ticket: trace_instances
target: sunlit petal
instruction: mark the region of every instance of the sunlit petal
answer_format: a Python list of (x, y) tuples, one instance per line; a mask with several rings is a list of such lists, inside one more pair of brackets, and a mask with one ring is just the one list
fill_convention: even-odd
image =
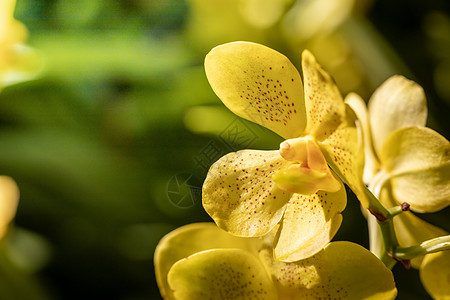
[(394, 197), (399, 202), (407, 202), (411, 205), (411, 209), (421, 212), (432, 212), (442, 209), (450, 204), (450, 143), (442, 136), (430, 129), (423, 127), (411, 127), (400, 129), (392, 133), (386, 141), (381, 153), (380, 157), (385, 169), (390, 173)]
[(450, 252), (449, 250), (443, 251), (426, 255), (423, 261), (422, 265), (420, 269), (420, 277), (423, 284), (428, 293), (435, 299), (442, 300), (446, 300), (450, 299)]
[(322, 140), (331, 135), (336, 128), (341, 124), (345, 115), (345, 105), (338, 89), (330, 75), (321, 68), (314, 57), (309, 51), (305, 50), (302, 55), (302, 63), (305, 91), (305, 100), (307, 120), (307, 127), (306, 132), (318, 140)]
[(350, 93), (350, 94), (346, 96), (345, 101), (352, 109), (356, 114), (363, 133), (365, 158), (364, 171), (363, 179), (364, 183), (368, 184), (376, 173), (380, 166), (379, 160), (376, 156), (374, 151), (372, 138), (370, 124), (369, 120), (368, 115), (367, 107), (363, 99), (358, 95), (354, 93)]
[(168, 281), (174, 295), (177, 300), (208, 299), (240, 299), (244, 300), (249, 299), (277, 299), (277, 291), (269, 275), (258, 258), (246, 251), (241, 249), (216, 249), (197, 253), (185, 259), (179, 261), (173, 265), (168, 274)]
[(450, 162), (450, 144), (443, 136), (431, 129), (424, 127), (411, 127), (400, 129), (391, 134), (383, 146), (381, 157), (384, 167), (390, 174), (395, 175), (410, 172), (414, 172), (431, 169), (445, 164)]
[(391, 182), (393, 189), (394, 198), (400, 203), (406, 202), (411, 205), (411, 209), (417, 212), (436, 212), (450, 205), (450, 162), (442, 166), (438, 167), (432, 169), (414, 173), (408, 173), (391, 178)]
[(235, 42), (222, 45), (212, 49), (205, 59), (205, 68), (206, 74), (212, 88), (225, 105), (237, 115), (270, 129), (285, 138), (298, 137), (303, 132), (306, 122), (302, 83), (301, 78), (297, 70), (285, 56), (274, 50), (262, 45), (246, 42)]
[(279, 291), (280, 299), (381, 299), (394, 299), (397, 293), (392, 273), (376, 256), (361, 246), (350, 242), (332, 242), (320, 252), (310, 258), (293, 263), (285, 263), (274, 261), (269, 250), (261, 252), (261, 258), (276, 281), (277, 287)]
[(346, 192), (342, 183), (340, 183), (341, 187), (339, 191), (334, 193), (321, 191), (312, 195), (303, 195), (295, 194), (289, 202), (282, 221), (278, 238), (275, 244), (274, 255), (277, 260), (290, 262), (304, 259), (313, 255), (327, 245), (336, 233), (340, 226), (342, 221), (342, 217), (341, 213), (344, 209), (346, 205)]
[(345, 123), (319, 144), (329, 164), (336, 173), (340, 176), (356, 195), (363, 206), (367, 208), (368, 206), (368, 201), (363, 181), (364, 165), (364, 149), (361, 135), (358, 131), (356, 125), (350, 126), (354, 120), (351, 119), (351, 115), (349, 111), (347, 114), (349, 121)]
[(261, 242), (258, 238), (242, 238), (231, 235), (220, 229), (213, 223), (196, 223), (183, 226), (169, 233), (161, 240), (156, 248), (154, 256), (156, 278), (162, 296), (166, 299), (174, 299), (167, 281), (167, 274), (174, 263), (195, 253), (215, 248), (240, 248), (256, 253), (256, 249)]
[(385, 141), (392, 132), (400, 128), (414, 126), (425, 126), (427, 115), (427, 111), (425, 95), (421, 86), (414, 82), (407, 79), (402, 76), (396, 75), (385, 81), (374, 93), (369, 102), (369, 117), (371, 125), (374, 146), (378, 154), (379, 153)]
[(279, 188), (272, 179), (272, 174), (291, 163), (283, 159), (277, 151), (242, 150), (225, 156), (212, 165), (203, 186), (203, 206), (206, 211), (213, 219), (219, 227), (233, 234), (240, 236), (260, 236), (266, 234), (280, 221), (288, 201), (292, 194)]

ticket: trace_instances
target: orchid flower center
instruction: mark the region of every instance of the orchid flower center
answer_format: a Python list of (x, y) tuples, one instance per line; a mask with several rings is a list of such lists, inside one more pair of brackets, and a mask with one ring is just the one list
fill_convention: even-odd
[(280, 188), (290, 192), (308, 195), (315, 193), (320, 190), (332, 192), (336, 192), (341, 188), (341, 184), (334, 176), (329, 168), (326, 160), (322, 152), (316, 142), (309, 136), (291, 139), (285, 141), (280, 144), (280, 154), (285, 160), (293, 162), (288, 167), (281, 170), (273, 175), (273, 179)]

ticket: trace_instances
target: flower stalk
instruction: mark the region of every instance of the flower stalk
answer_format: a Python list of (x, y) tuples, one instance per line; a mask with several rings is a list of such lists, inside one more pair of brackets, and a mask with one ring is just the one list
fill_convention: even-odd
[(393, 256), (400, 259), (411, 259), (420, 256), (445, 250), (450, 250), (450, 235), (446, 235), (448, 236), (443, 236), (429, 240), (424, 242), (419, 245), (408, 247), (397, 247), (393, 253)]

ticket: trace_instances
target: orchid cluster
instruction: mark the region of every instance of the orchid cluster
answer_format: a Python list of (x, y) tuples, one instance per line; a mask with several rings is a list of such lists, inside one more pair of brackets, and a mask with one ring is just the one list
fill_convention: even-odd
[[(270, 129), (285, 139), (275, 151), (244, 150), (225, 155), (211, 166), (203, 186), (202, 199), (204, 208), (215, 222), (186, 225), (170, 233), (160, 241), (155, 253), (156, 277), (164, 299), (395, 299), (397, 291), (391, 269), (397, 262), (420, 269), (423, 285), (434, 299), (450, 298), (450, 251), (450, 236), (443, 230), (425, 222), (412, 213), (437, 212), (450, 204), (450, 143), (442, 136), (425, 126), (427, 113), (424, 92), (419, 85), (400, 76), (393, 76), (375, 91), (368, 104), (353, 92), (343, 99), (331, 76), (321, 68), (312, 54), (306, 50), (302, 53), (302, 78), (296, 68), (285, 56), (265, 46), (248, 42), (233, 42), (216, 47), (205, 58), (205, 68), (207, 77), (213, 90), (226, 106), (237, 115)], [(371, 242), (370, 251), (355, 243), (343, 241), (332, 241), (342, 222), (342, 211), (346, 208), (347, 196), (344, 183), (352, 190), (359, 200), (368, 222)]]

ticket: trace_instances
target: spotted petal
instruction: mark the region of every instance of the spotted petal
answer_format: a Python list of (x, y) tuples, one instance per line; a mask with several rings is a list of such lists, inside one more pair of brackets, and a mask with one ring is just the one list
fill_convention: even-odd
[(416, 83), (407, 79), (402, 76), (396, 75), (385, 81), (373, 94), (369, 102), (369, 116), (375, 150), (379, 154), (385, 141), (392, 132), (401, 128), (413, 126), (425, 126), (427, 115), (427, 111), (425, 95), (423, 89)]
[(270, 249), (263, 250), (260, 256), (269, 271), (275, 279), (279, 294), (279, 299), (379, 299), (394, 299), (397, 293), (392, 273), (376, 256), (361, 246), (350, 242), (332, 242), (320, 252), (310, 258), (293, 263), (285, 263), (274, 261), (271, 256)]
[(343, 120), (342, 119), (345, 115), (346, 108), (341, 95), (338, 89), (330, 75), (322, 69), (313, 56), (309, 51), (305, 50), (302, 54), (302, 64), (305, 89), (305, 99), (307, 122), (307, 127), (306, 132), (318, 140), (322, 140), (333, 133), (334, 130), (339, 127)]
[(367, 208), (369, 203), (365, 191), (365, 187), (363, 182), (364, 166), (364, 148), (361, 134), (359, 133), (355, 123), (355, 116), (349, 107), (347, 107), (346, 120), (330, 135), (324, 140), (319, 143), (328, 163), (336, 173), (340, 176), (356, 195), (363, 206)]
[(297, 261), (312, 256), (326, 246), (334, 236), (341, 225), (342, 219), (341, 213), (344, 209), (346, 205), (346, 192), (342, 183), (340, 181), (341, 189), (335, 193), (320, 191), (311, 195), (306, 195), (294, 194), (289, 202), (283, 218), (275, 245), (274, 255), (277, 260), (289, 262)]
[(286, 139), (300, 136), (304, 129), (306, 122), (302, 83), (301, 78), (297, 70), (285, 56), (274, 50), (258, 44), (246, 42), (233, 42), (216, 47), (205, 57), (205, 71), (210, 84), (217, 95), (228, 108), (239, 116), (259, 124), (270, 129)]
[(168, 275), (168, 281), (174, 295), (177, 300), (206, 299), (218, 300), (225, 299), (266, 299), (268, 300), (277, 299), (277, 291), (269, 275), (257, 257), (242, 249), (216, 249), (197, 253), (174, 264)]
[(167, 274), (174, 263), (195, 253), (215, 248), (239, 248), (244, 249), (250, 252), (255, 252), (261, 241), (256, 238), (242, 238), (231, 235), (220, 229), (212, 223), (194, 223), (178, 228), (168, 234), (159, 242), (154, 255), (155, 271), (157, 282), (162, 296), (166, 299), (174, 299), (172, 292), (169, 287), (167, 280)]
[(450, 250), (438, 252), (437, 253), (427, 254), (424, 259), (422, 265), (420, 269), (420, 277), (423, 284), (428, 293), (435, 299), (445, 300), (446, 299), (450, 299)]
[(394, 198), (400, 203), (405, 202), (409, 203), (412, 209), (418, 212), (433, 212), (442, 209), (450, 204), (450, 144), (445, 138), (429, 128), (423, 127), (410, 127), (397, 130), (390, 135), (383, 146), (380, 158), (384, 167), (391, 177), (391, 182)]
[(206, 211), (213, 219), (219, 227), (233, 234), (240, 236), (261, 236), (270, 231), (280, 220), (287, 204), (292, 194), (278, 188), (271, 176), (289, 163), (282, 158), (278, 151), (267, 151), (243, 150), (224, 156), (211, 166), (203, 186), (203, 206)]

